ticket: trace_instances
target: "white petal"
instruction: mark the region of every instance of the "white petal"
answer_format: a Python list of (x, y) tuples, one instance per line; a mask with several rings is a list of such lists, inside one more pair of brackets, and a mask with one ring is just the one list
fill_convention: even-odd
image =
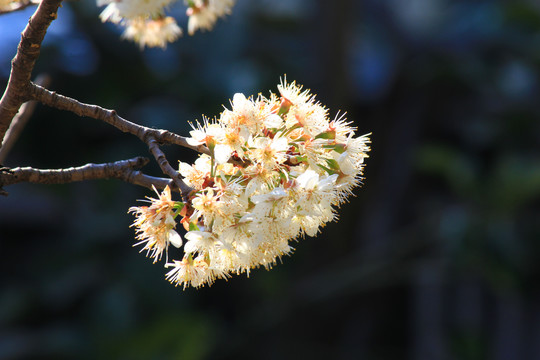
[(229, 159), (232, 153), (232, 149), (229, 146), (221, 144), (217, 144), (214, 149), (214, 155), (216, 160), (218, 164), (222, 164), (226, 163)]
[(315, 187), (319, 180), (319, 175), (314, 171), (310, 169), (309, 169), (304, 172), (304, 173), (297, 177), (297, 181), (300, 185), (303, 188), (307, 190), (311, 190)]
[(171, 229), (170, 231), (169, 229), (168, 240), (171, 244), (177, 248), (180, 248), (178, 247), (182, 246), (182, 239), (180, 235), (174, 230)]
[(350, 156), (348, 152), (345, 152), (339, 156), (338, 160), (337, 160), (340, 167), (340, 170), (346, 175), (350, 175), (355, 174), (356, 170), (354, 166), (353, 161)]
[(184, 246), (184, 252), (187, 253), (191, 253), (196, 252), (198, 247), (197, 248), (197, 243), (194, 241), (188, 241)]
[(233, 107), (239, 107), (243, 105), (247, 100), (244, 94), (240, 93), (236, 93), (233, 98)]
[(185, 177), (189, 176), (193, 171), (193, 167), (190, 164), (182, 162), (179, 162), (179, 171), (182, 176)]
[(225, 134), (224, 129), (218, 124), (211, 124), (207, 127), (206, 131), (206, 135), (211, 136), (217, 138), (222, 138)]
[(279, 137), (278, 139), (274, 138), (272, 144), (272, 148), (278, 151), (283, 151), (289, 148), (288, 139), (285, 137)]
[(238, 222), (240, 224), (241, 224), (254, 221), (255, 218), (253, 214), (251, 213), (246, 213), (246, 214), (242, 216)]
[(191, 241), (199, 241), (203, 237), (201, 231), (189, 231), (183, 236), (187, 239)]
[(315, 237), (318, 233), (319, 225), (318, 219), (309, 216), (305, 216), (302, 222), (302, 226), (306, 234), (311, 237)]
[(269, 138), (263, 137), (258, 137), (253, 140), (253, 147), (260, 149), (263, 149), (267, 147), (271, 140)]
[(196, 146), (203, 144), (204, 143), (193, 138), (186, 138), (186, 141), (189, 145)]
[(247, 185), (246, 184), (245, 192), (246, 196), (250, 197), (255, 193), (260, 192), (263, 188), (265, 184), (263, 180), (259, 177), (254, 177), (256, 178), (251, 179)]
[(271, 114), (264, 119), (265, 126), (268, 128), (277, 128), (281, 127), (284, 122), (282, 118), (276, 114)]
[(334, 174), (332, 175), (324, 178), (319, 181), (319, 185), (318, 186), (320, 191), (327, 191), (332, 190), (335, 186), (336, 181), (338, 177), (338, 174)]

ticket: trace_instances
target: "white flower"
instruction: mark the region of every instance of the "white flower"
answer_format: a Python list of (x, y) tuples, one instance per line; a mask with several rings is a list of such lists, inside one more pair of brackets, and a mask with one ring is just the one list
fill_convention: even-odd
[(141, 240), (133, 246), (144, 245), (141, 251), (147, 250), (147, 256), (154, 258), (154, 262), (160, 260), (163, 252), (167, 252), (169, 244), (179, 248), (182, 244), (182, 240), (180, 236), (174, 229), (176, 224), (174, 220), (174, 207), (176, 202), (171, 200), (171, 195), (170, 188), (167, 186), (161, 194), (157, 193), (160, 199), (148, 198), (151, 206), (132, 207), (127, 211), (135, 213), (136, 218), (132, 226), (136, 227), (137, 236), (136, 239)]
[(366, 144), (370, 143), (369, 134), (368, 134), (354, 138), (352, 135), (348, 136), (347, 140), (344, 145), (345, 145), (345, 149), (351, 157), (355, 158), (357, 164), (362, 164), (365, 158), (369, 157), (366, 153), (370, 151), (370, 147)]
[(6, 11), (10, 10), (13, 6), (15, 2), (14, 0), (0, 0), (0, 11)]
[[(258, 238), (258, 244), (252, 253), (252, 267), (263, 266), (268, 269), (272, 267), (281, 256), (290, 254), (293, 249), (289, 244), (289, 238), (287, 238), (288, 233), (283, 230), (285, 230), (283, 222), (281, 221), (271, 218), (259, 223), (259, 231), (256, 235)], [(294, 233), (295, 238), (298, 233)]]
[(311, 137), (315, 136), (326, 128), (328, 124), (327, 115), (327, 110), (317, 103), (308, 103), (292, 104), (286, 117), (286, 123), (288, 128), (295, 126), (301, 126), (306, 134)]
[(214, 149), (214, 156), (216, 160), (217, 164), (225, 164), (230, 159), (231, 155), (234, 150), (234, 148), (229, 145), (223, 144), (216, 144), (215, 148)]
[(211, 232), (199, 231), (188, 231), (184, 237), (188, 240), (184, 246), (184, 251), (187, 253), (192, 253), (196, 252), (203, 253), (208, 253), (214, 245), (216, 240)]
[(318, 173), (310, 169), (308, 169), (302, 174), (296, 178), (300, 188), (304, 190), (309, 192), (318, 191), (328, 193), (332, 191), (334, 187), (338, 175), (325, 176), (321, 177)]
[(251, 197), (251, 201), (255, 204), (257, 204), (265, 202), (274, 202), (284, 198), (288, 196), (288, 194), (286, 190), (285, 190), (281, 187), (273, 189), (271, 192), (265, 194), (257, 195)]
[(126, 19), (148, 19), (162, 14), (164, 8), (175, 0), (98, 0), (96, 5), (101, 6), (108, 4), (101, 14), (100, 17), (103, 22), (109, 21), (115, 23), (119, 23)]
[(215, 251), (212, 258), (212, 268), (220, 270), (220, 271), (241, 273), (250, 267), (250, 256), (237, 249), (233, 240), (232, 242), (224, 241), (218, 241), (216, 244)]
[[(111, 22), (126, 27), (122, 37), (137, 42), (142, 49), (146, 46), (166, 48), (166, 44), (174, 41), (183, 34), (173, 17), (165, 17), (166, 9), (177, 0), (95, 0), (98, 7), (106, 6), (100, 15), (101, 22)], [(210, 30), (218, 19), (230, 13), (236, 0), (184, 0), (189, 6), (187, 10), (188, 19), (188, 31), (191, 36), (198, 29)], [(0, 0), (0, 8), (9, 9), (16, 2), (12, 0)]]
[(273, 179), (276, 175), (272, 169), (265, 168), (262, 164), (257, 163), (246, 168), (244, 172), (245, 176), (248, 176), (250, 179), (246, 186), (245, 191), (246, 196), (250, 197), (256, 194), (264, 193), (267, 191), (271, 190), (271, 184)]
[(265, 137), (250, 138), (248, 142), (250, 148), (248, 156), (260, 164), (265, 168), (269, 169), (273, 169), (278, 165), (286, 161), (287, 157), (286, 153), (290, 146), (286, 137), (276, 136), (272, 139)]
[(145, 46), (152, 47), (160, 47), (165, 49), (168, 43), (172, 43), (179, 37), (182, 35), (182, 31), (178, 26), (175, 19), (171, 17), (163, 17), (155, 20), (140, 18), (130, 19), (126, 21), (126, 29), (122, 36), (124, 38), (137, 42), (142, 50)]
[(220, 151), (225, 152), (221, 156), (224, 161), (217, 158), (218, 150), (215, 151), (216, 155), (216, 159), (218, 163), (223, 164), (228, 161), (232, 153), (236, 151), (236, 155), (241, 159), (244, 158), (244, 150), (246, 143), (250, 136), (250, 133), (247, 127), (224, 127), (224, 137), (221, 141), (220, 147)]
[(274, 189), (270, 192), (253, 196), (250, 198), (251, 202), (255, 204), (255, 206), (252, 210), (252, 214), (257, 217), (258, 217), (259, 221), (265, 221), (265, 217), (270, 216), (275, 217), (281, 217), (286, 218), (287, 216), (283, 216), (283, 212), (288, 210), (289, 197), (289, 193), (281, 187)]
[(296, 180), (301, 188), (305, 189), (306, 190), (313, 190), (317, 186), (319, 179), (319, 174), (314, 171), (310, 169), (305, 172), (299, 176), (298, 176)]
[[(217, 212), (219, 215), (214, 218), (213, 227), (213, 231), (218, 231), (235, 223), (237, 218), (245, 213), (248, 206), (248, 199), (244, 192), (244, 188), (234, 183), (224, 184), (225, 186), (221, 193), (217, 206)], [(205, 217), (205, 220), (209, 220), (211, 217)]]
[(182, 285), (184, 289), (189, 285), (197, 288), (207, 283), (211, 284), (214, 280), (212, 273), (207, 264), (202, 257), (197, 257), (194, 261), (190, 256), (186, 256), (182, 261), (175, 260), (171, 263), (166, 264), (166, 267), (170, 267), (174, 268), (166, 274), (166, 279), (177, 286)]
[(353, 189), (361, 184), (361, 180), (362, 178), (356, 175), (355, 176), (347, 175), (342, 175), (337, 178), (336, 184), (336, 199), (335, 203), (338, 205), (342, 204), (346, 202), (348, 197), (353, 194)]
[(214, 145), (225, 137), (225, 133), (223, 128), (219, 124), (215, 123), (210, 123), (208, 119), (204, 117), (203, 124), (198, 123), (196, 128), (191, 124), (194, 130), (190, 131), (191, 137), (186, 139), (189, 145), (195, 146), (204, 144), (210, 147)]
[(286, 99), (294, 105), (309, 104), (313, 102), (314, 96), (307, 90), (302, 91), (302, 86), (297, 86), (295, 82), (287, 83), (286, 78), (282, 78), (281, 83), (277, 87), (282, 97)]
[(207, 224), (212, 223), (215, 218), (220, 215), (220, 209), (219, 202), (220, 194), (214, 192), (214, 189), (210, 188), (204, 191), (203, 191), (196, 194), (192, 201), (192, 206), (195, 210), (190, 219), (197, 220), (203, 215)]
[(232, 6), (234, 6), (235, 0), (192, 0), (193, 6), (188, 9), (187, 14), (189, 16), (188, 25), (188, 31), (190, 35), (194, 34), (196, 30), (200, 29), (207, 30), (211, 30), (218, 18), (230, 14)]
[(193, 166), (183, 162), (179, 162), (179, 170), (180, 174), (184, 177), (184, 181), (187, 185), (196, 189), (201, 190), (203, 187), (205, 181), (210, 174), (211, 168), (211, 159), (207, 154), (202, 154), (195, 162)]
[(345, 113), (340, 114), (338, 113), (334, 119), (329, 123), (328, 130), (334, 131), (334, 137), (337, 143), (347, 141), (351, 139), (356, 139), (358, 138), (353, 138), (356, 128), (351, 126), (352, 122), (346, 120)]
[(346, 151), (340, 154), (335, 152), (332, 153), (339, 166), (340, 171), (345, 175), (352, 175), (356, 174), (359, 170), (359, 169), (354, 158), (353, 158), (349, 152)]
[(296, 224), (309, 236), (314, 237), (318, 233), (320, 225), (321, 225), (321, 221), (320, 217), (314, 216), (307, 211), (303, 211), (298, 213), (292, 218), (292, 222)]
[(293, 222), (297, 223), (307, 235), (313, 236), (317, 233), (319, 226), (334, 219), (335, 215), (331, 204), (337, 202), (336, 182), (338, 178), (337, 174), (329, 176), (321, 176), (312, 170), (308, 170), (296, 179), (298, 186), (296, 190), (298, 195), (295, 206), (298, 210), (293, 218)]
[(257, 106), (253, 101), (248, 99), (242, 93), (236, 93), (231, 103), (232, 107), (232, 110), (227, 110), (223, 111), (220, 118), (220, 122), (232, 129), (239, 129), (242, 133), (245, 140), (249, 135), (247, 134), (257, 134), (262, 125), (262, 121), (259, 117)]

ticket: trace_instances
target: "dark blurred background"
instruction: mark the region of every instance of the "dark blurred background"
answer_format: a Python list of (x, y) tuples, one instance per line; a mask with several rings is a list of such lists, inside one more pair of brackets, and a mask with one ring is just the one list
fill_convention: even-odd
[[(120, 115), (141, 124), (187, 134), (189, 121), (219, 114), (236, 92), (269, 95), (284, 74), (311, 89), (332, 113), (346, 110), (361, 134), (372, 132), (372, 151), (367, 162), (364, 185), (340, 211), (340, 221), (326, 226), (318, 237), (298, 241), (295, 254), (269, 272), (262, 269), (199, 290), (175, 288), (163, 279), (166, 270), (132, 248), (134, 233), (127, 209), (151, 192), (116, 180), (53, 186), (21, 184), (5, 188), (11, 195), (0, 199), (0, 359), (429, 359), (540, 359), (540, 150), (540, 100), (540, 7), (538, 1), (381, 0), (239, 0), (231, 16), (219, 22), (213, 31), (184, 37), (164, 50), (156, 49), (139, 50), (135, 44), (120, 40), (116, 26), (100, 23), (94, 2), (65, 2), (47, 37), (33, 76), (44, 73), (52, 77), (51, 89), (85, 102), (116, 109)], [(39, 106), (4, 165), (55, 168), (119, 160), (149, 153), (140, 141), (98, 121)], [(4, 88), (21, 30), (34, 9), (0, 17), (0, 88)], [(190, 161), (197, 155), (183, 149), (167, 147), (168, 159)], [(185, 27), (185, 8), (179, 4), (170, 9)], [(148, 165), (147, 173), (160, 175), (156, 165)]]

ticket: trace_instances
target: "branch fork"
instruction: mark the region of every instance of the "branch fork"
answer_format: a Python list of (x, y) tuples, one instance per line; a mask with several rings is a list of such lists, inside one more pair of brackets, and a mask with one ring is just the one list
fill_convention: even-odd
[[(4, 160), (25, 123), (19, 120), (23, 115), (16, 116), (24, 103), (28, 101), (36, 101), (48, 106), (105, 122), (121, 131), (135, 136), (145, 143), (162, 171), (170, 179), (154, 177), (144, 174), (139, 170), (150, 161), (142, 157), (102, 164), (87, 164), (83, 166), (63, 169), (39, 169), (28, 167), (0, 168), (0, 194), (7, 195), (1, 186), (24, 182), (55, 184), (94, 179), (116, 178), (134, 184), (151, 188), (164, 188), (168, 185), (172, 190), (180, 192), (184, 198), (192, 189), (184, 183), (180, 174), (172, 167), (159, 145), (175, 144), (201, 153), (210, 154), (209, 149), (203, 145), (193, 146), (188, 143), (185, 137), (163, 129), (154, 129), (136, 124), (121, 117), (113, 110), (106, 109), (97, 105), (87, 104), (47, 89), (41, 81), (30, 82), (31, 74), (40, 52), (42, 42), (49, 26), (56, 18), (58, 9), (61, 5), (62, 0), (42, 0), (22, 33), (16, 56), (12, 61), (12, 67), (7, 87), (0, 101), (0, 139), (2, 143), (0, 150), (0, 161)], [(23, 7), (30, 5), (30, 0)], [(16, 131), (10, 130), (17, 127)]]

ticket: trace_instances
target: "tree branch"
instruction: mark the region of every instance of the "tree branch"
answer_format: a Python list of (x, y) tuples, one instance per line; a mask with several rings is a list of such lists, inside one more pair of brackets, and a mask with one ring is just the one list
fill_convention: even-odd
[[(0, 163), (4, 162), (8, 154), (18, 138), (32, 114), (34, 110), (37, 103), (36, 101), (30, 101), (23, 104), (19, 110), (19, 111), (12, 121), (6, 133), (3, 141), (0, 148)], [(35, 82), (43, 86), (47, 86), (50, 82), (50, 77), (47, 75), (39, 75)]]
[[(167, 174), (185, 198), (192, 189), (183, 182), (179, 173), (172, 168), (159, 146), (161, 144), (175, 144), (195, 150), (202, 153), (210, 154), (209, 149), (203, 145), (195, 146), (189, 145), (185, 138), (166, 130), (148, 128), (131, 122), (121, 117), (113, 110), (108, 110), (96, 105), (85, 104), (74, 99), (58, 94), (30, 81), (31, 73), (39, 53), (40, 47), (48, 27), (55, 17), (62, 0), (43, 0), (23, 32), (16, 55), (12, 62), (12, 67), (8, 85), (0, 102), (0, 139), (4, 138), (8, 127), (23, 103), (31, 99), (55, 108), (72, 112), (80, 116), (85, 116), (103, 121), (122, 131), (136, 136), (142, 141), (148, 145), (150, 151), (158, 163), (163, 173)], [(78, 168), (51, 170), (43, 170), (28, 168), (18, 168), (3, 172), (1, 186), (21, 181), (26, 181), (44, 183), (61, 183), (98, 178), (107, 178), (112, 177), (121, 178), (126, 181), (140, 181), (148, 179), (135, 176), (128, 171), (132, 167), (117, 162), (99, 165), (91, 164)]]
[(48, 28), (51, 23), (57, 16), (57, 12), (62, 0), (42, 0), (36, 11), (32, 16), (22, 33), (17, 52), (12, 62), (11, 72), (6, 89), (0, 101), (0, 139), (2, 141), (9, 126), (22, 104), (29, 99), (29, 95), (28, 88), (30, 84), (31, 73), (33, 69), (40, 52), (42, 42)]
[(38, 169), (30, 167), (4, 168), (0, 168), (0, 194), (7, 195), (5, 191), (2, 190), (2, 186), (5, 186), (25, 182), (45, 184), (62, 184), (87, 180), (102, 179), (109, 179), (113, 178), (122, 180), (126, 182), (152, 189), (152, 185), (161, 190), (168, 185), (177, 192), (178, 190), (171, 179), (154, 177), (143, 174), (139, 169), (148, 164), (149, 160), (143, 157), (137, 157), (132, 159), (100, 164), (87, 164), (83, 166), (61, 169)]
[(162, 144), (174, 144), (194, 150), (200, 153), (210, 154), (209, 149), (203, 145), (195, 146), (188, 144), (186, 138), (166, 130), (149, 128), (129, 121), (121, 117), (113, 110), (105, 109), (97, 105), (86, 104), (79, 101), (46, 89), (34, 83), (30, 83), (30, 91), (29, 96), (45, 105), (59, 109), (69, 111), (78, 115), (92, 118), (103, 121), (113, 126), (123, 132), (131, 134), (136, 136), (147, 144), (147, 138), (152, 137)]
[(162, 151), (158, 145), (157, 141), (153, 138), (149, 137), (147, 141), (148, 146), (150, 151), (158, 163), (162, 171), (172, 179), (176, 185), (181, 191), (183, 199), (187, 201), (187, 196), (193, 189), (184, 183), (181, 176), (169, 163), (165, 155)]
[(184, 183), (179, 173), (172, 168), (159, 146), (160, 143), (180, 145), (197, 151), (209, 154), (208, 148), (202, 145), (194, 146), (188, 144), (186, 138), (178, 135), (166, 130), (150, 128), (133, 123), (121, 117), (113, 110), (108, 110), (96, 105), (82, 103), (77, 100), (58, 94), (54, 91), (50, 91), (36, 84), (31, 83), (30, 88), (31, 97), (40, 102), (51, 107), (72, 112), (80, 116), (85, 116), (104, 121), (122, 131), (136, 136), (148, 145), (150, 151), (158, 163), (163, 173), (169, 176), (180, 190), (184, 198), (192, 189)]

